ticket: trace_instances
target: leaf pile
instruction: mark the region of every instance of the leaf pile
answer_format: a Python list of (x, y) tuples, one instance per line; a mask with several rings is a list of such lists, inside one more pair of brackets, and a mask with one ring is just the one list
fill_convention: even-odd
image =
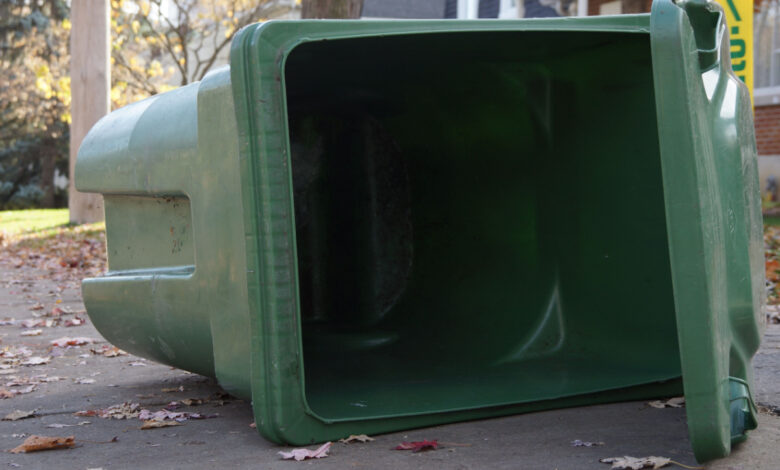
[(0, 248), (5, 254), (0, 258), (0, 262), (15, 269), (33, 268), (46, 272), (48, 278), (57, 281), (78, 281), (85, 277), (94, 277), (104, 272), (106, 267), (104, 225), (100, 224), (88, 224), (76, 226), (62, 226), (51, 229), (8, 236), (0, 238)]
[(776, 305), (780, 304), (780, 227), (765, 225), (764, 230), (765, 260), (765, 269), (768, 297), (766, 302), (770, 305)]

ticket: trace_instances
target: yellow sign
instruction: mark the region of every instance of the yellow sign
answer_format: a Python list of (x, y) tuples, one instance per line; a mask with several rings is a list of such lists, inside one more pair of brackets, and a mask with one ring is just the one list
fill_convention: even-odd
[(730, 35), (730, 46), (732, 67), (735, 73), (747, 85), (752, 98), (753, 92), (753, 78), (754, 72), (753, 59), (753, 21), (754, 17), (753, 10), (753, 0), (717, 0), (724, 10)]

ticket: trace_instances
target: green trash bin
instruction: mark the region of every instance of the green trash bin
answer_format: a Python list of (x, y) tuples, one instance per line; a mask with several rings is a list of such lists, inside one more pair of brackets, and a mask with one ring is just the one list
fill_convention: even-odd
[(225, 389), (252, 402), (258, 431), (272, 441), (299, 444), (542, 409), (685, 393), (692, 444), (699, 461), (723, 456), (756, 425), (750, 362), (759, 345), (763, 295), (761, 221), (750, 97), (731, 71), (728, 36), (721, 8), (710, 2), (658, 0), (649, 15), (502, 21), (299, 21), (262, 23), (243, 29), (233, 41), (230, 66), (211, 72), (204, 80), (116, 110), (96, 124), (81, 146), (76, 167), (77, 189), (105, 195), (109, 269), (105, 276), (83, 281), (83, 297), (92, 322), (109, 341), (137, 355), (216, 378)]

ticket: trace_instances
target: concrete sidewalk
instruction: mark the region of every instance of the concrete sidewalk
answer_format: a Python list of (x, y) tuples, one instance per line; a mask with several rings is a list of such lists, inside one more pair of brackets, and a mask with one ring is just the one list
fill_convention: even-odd
[[(684, 409), (655, 409), (642, 402), (636, 402), (566, 409), (436, 427), (378, 436), (374, 442), (363, 444), (334, 444), (327, 459), (300, 462), (280, 461), (277, 451), (290, 449), (263, 440), (250, 425), (253, 420), (250, 404), (221, 396), (221, 391), (211, 380), (130, 356), (106, 357), (89, 352), (107, 343), (101, 343), (66, 349), (47, 364), (0, 369), (0, 389), (8, 383), (37, 376), (58, 377), (62, 380), (38, 383), (32, 392), (0, 400), (0, 418), (13, 410), (37, 410), (35, 418), (0, 422), (0, 449), (7, 450), (19, 445), (27, 435), (75, 436), (78, 445), (75, 449), (24, 454), (0, 453), (0, 468), (53, 469), (223, 468), (270, 469), (314, 468), (329, 469), (363, 468), (368, 469), (512, 469), (607, 470), (611, 466), (599, 462), (599, 458), (618, 456), (664, 456), (688, 465), (696, 465), (688, 440)], [(52, 281), (46, 272), (0, 264), (0, 319), (13, 318), (16, 324), (0, 326), (0, 349), (18, 352), (20, 347), (28, 348), (33, 356), (50, 356), (49, 342), (62, 336), (101, 338), (90, 324), (67, 328), (63, 326), (43, 327), (41, 336), (21, 336), (20, 322), (58, 306), (73, 312), (83, 311), (77, 283), (70, 281)], [(141, 431), (139, 419), (121, 420), (74, 416), (73, 412), (103, 408), (124, 402), (134, 402), (154, 412), (170, 402), (188, 398), (212, 399), (208, 404), (177, 409), (218, 417), (186, 421), (180, 426)], [(760, 415), (760, 426), (730, 457), (707, 465), (707, 469), (734, 470), (780, 469), (780, 418), (765, 412)], [(757, 384), (756, 399), (764, 405), (780, 407), (780, 325), (769, 326), (761, 351), (755, 360)], [(416, 453), (390, 450), (399, 442), (432, 438), (448, 444), (435, 451)], [(574, 439), (606, 443), (599, 447), (572, 447)], [(36, 303), (44, 307), (39, 310), (30, 310)], [(51, 428), (51, 424), (71, 426)]]

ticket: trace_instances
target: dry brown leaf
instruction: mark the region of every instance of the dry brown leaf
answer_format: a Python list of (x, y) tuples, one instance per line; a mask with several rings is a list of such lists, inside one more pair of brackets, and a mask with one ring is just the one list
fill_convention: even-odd
[(38, 336), (42, 334), (42, 330), (40, 329), (36, 329), (32, 330), (27, 330), (20, 333), (20, 336)]
[(142, 430), (152, 429), (166, 427), (174, 426), (178, 426), (183, 425), (179, 422), (175, 421), (167, 421), (153, 419), (144, 421), (141, 427)]
[(91, 344), (97, 342), (95, 339), (86, 337), (77, 337), (73, 338), (69, 337), (64, 337), (57, 339), (50, 342), (52, 346), (60, 347), (64, 348), (68, 346), (79, 346), (87, 344)]
[(12, 453), (26, 453), (47, 450), (52, 450), (70, 448), (75, 446), (75, 436), (61, 437), (51, 437), (32, 435), (25, 440), (22, 444), (8, 451)]
[(339, 442), (347, 444), (354, 442), (362, 442), (362, 443), (374, 441), (375, 439), (364, 434), (358, 435), (351, 435), (346, 438), (339, 439)]
[(114, 419), (130, 419), (138, 417), (140, 410), (140, 405), (137, 403), (125, 402), (100, 410), (87, 410), (74, 413), (77, 416), (96, 416), (107, 419), (109, 418)]
[(165, 393), (170, 393), (181, 392), (185, 391), (184, 387), (182, 386), (180, 386), (178, 387), (164, 388), (160, 390)]
[(670, 408), (680, 408), (684, 406), (685, 401), (684, 397), (675, 397), (669, 399), (665, 401), (657, 400), (649, 402), (648, 401), (648, 405), (655, 408), (661, 409), (669, 407)]
[(27, 411), (19, 410), (15, 410), (1, 419), (7, 421), (14, 421), (31, 417), (35, 416), (36, 410)]
[(331, 442), (327, 442), (315, 450), (311, 450), (303, 448), (295, 449), (289, 452), (279, 451), (278, 454), (282, 456), (282, 459), (293, 459), (297, 461), (301, 461), (305, 459), (313, 458), (317, 459), (321, 458), (328, 457), (328, 452), (332, 444)]
[(24, 365), (32, 366), (46, 364), (51, 360), (51, 356), (42, 357), (36, 356), (32, 356), (19, 364)]
[(30, 328), (43, 327), (47, 326), (47, 323), (45, 319), (26, 319), (28, 320), (24, 320), (19, 324), (23, 328)]
[(629, 456), (620, 457), (602, 458), (599, 462), (612, 464), (612, 469), (629, 470), (640, 470), (646, 468), (659, 469), (672, 463), (671, 459), (663, 457), (658, 457), (654, 456), (637, 458)]
[(76, 424), (67, 424), (53, 423), (46, 426), (48, 428), (58, 428), (71, 427), (87, 425), (91, 424), (91, 422), (89, 421), (82, 421)]
[(127, 355), (127, 353), (115, 346), (104, 345), (98, 349), (90, 349), (90, 352), (96, 355), (101, 355), (105, 357), (116, 357), (122, 355)]
[(63, 323), (64, 327), (71, 327), (80, 326), (84, 324), (85, 320), (82, 318), (78, 316), (74, 316), (74, 317), (70, 319), (66, 319)]
[(179, 401), (184, 405), (189, 406), (195, 406), (200, 405), (204, 403), (204, 399), (183, 399)]
[(578, 439), (571, 442), (571, 445), (575, 447), (588, 447), (603, 446), (605, 442), (598, 442), (582, 441)]

